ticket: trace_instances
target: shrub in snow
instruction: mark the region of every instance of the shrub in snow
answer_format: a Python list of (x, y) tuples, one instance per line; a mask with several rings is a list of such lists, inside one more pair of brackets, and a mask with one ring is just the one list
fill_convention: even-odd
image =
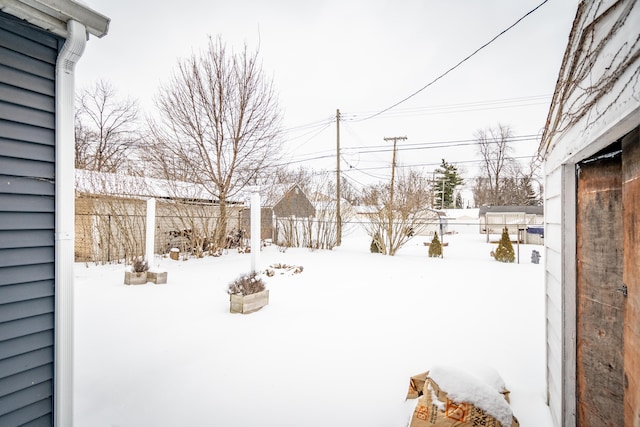
[(497, 248), (494, 253), (494, 257), (497, 261), (504, 262), (515, 262), (515, 257), (514, 250), (508, 233), (508, 229), (505, 227), (503, 230), (502, 236)]
[(429, 246), (429, 257), (442, 257), (442, 246), (440, 242), (437, 233), (438, 232), (434, 232), (434, 236)]
[(373, 253), (382, 253), (379, 242), (379, 237), (376, 235), (372, 240), (370, 246), (370, 252)]
[(261, 277), (259, 276), (257, 272), (250, 272), (252, 273), (243, 274), (241, 275), (228, 285), (228, 293), (235, 295), (245, 295), (243, 296), (254, 294), (265, 290), (265, 284)]
[(149, 270), (149, 266), (146, 260), (145, 260), (141, 257), (139, 257), (133, 262), (132, 267), (132, 272), (139, 273), (145, 272)]

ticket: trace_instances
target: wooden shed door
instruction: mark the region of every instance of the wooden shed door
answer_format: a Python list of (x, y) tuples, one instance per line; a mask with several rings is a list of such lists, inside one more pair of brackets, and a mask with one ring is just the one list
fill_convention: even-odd
[(623, 197), (624, 265), (623, 282), (627, 291), (625, 315), (624, 340), (624, 364), (625, 368), (624, 379), (625, 396), (624, 400), (625, 426), (640, 426), (640, 144), (638, 127), (624, 138), (622, 144), (623, 156), (622, 165)]
[(622, 167), (620, 143), (610, 149), (608, 154), (593, 158), (579, 165), (577, 204), (577, 314), (576, 337), (577, 341), (576, 372), (577, 425), (585, 427), (623, 426), (624, 414), (623, 406), (624, 390), (623, 386), (624, 368), (623, 347), (624, 295), (616, 290), (622, 287), (623, 265), (623, 250)]

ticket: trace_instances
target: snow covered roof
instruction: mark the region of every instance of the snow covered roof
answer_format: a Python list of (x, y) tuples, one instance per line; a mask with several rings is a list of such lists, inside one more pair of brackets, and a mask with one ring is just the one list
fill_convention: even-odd
[[(336, 200), (323, 200), (319, 201), (311, 201), (315, 209), (321, 211), (332, 211), (337, 209), (337, 204)], [(351, 203), (345, 199), (341, 199), (341, 208), (352, 208)]]
[(358, 205), (356, 206), (355, 207), (356, 213), (361, 214), (374, 214), (378, 213), (380, 209), (378, 207), (371, 205)]
[(479, 217), (479, 208), (464, 208), (462, 209), (445, 209), (446, 216), (451, 219), (462, 220), (477, 220)]
[(479, 215), (481, 216), (487, 213), (522, 213), (539, 215), (543, 215), (544, 211), (543, 206), (479, 206)]
[(75, 169), (75, 187), (76, 191), (87, 194), (104, 195), (137, 198), (148, 198), (152, 197), (169, 199), (214, 200), (216, 199), (210, 190), (201, 184), (144, 177), (113, 173), (98, 172), (79, 169)]

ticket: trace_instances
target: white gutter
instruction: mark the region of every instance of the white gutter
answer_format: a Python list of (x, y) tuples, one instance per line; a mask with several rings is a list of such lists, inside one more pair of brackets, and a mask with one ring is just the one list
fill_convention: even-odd
[(69, 427), (73, 426), (74, 336), (74, 220), (75, 216), (74, 195), (74, 152), (75, 148), (74, 137), (74, 100), (75, 96), (74, 83), (74, 69), (84, 50), (86, 42), (86, 27), (75, 20), (68, 20), (67, 25), (67, 38), (58, 56), (56, 68), (56, 126), (55, 135), (56, 143), (55, 194), (55, 336), (54, 389), (54, 427)]
[(66, 24), (69, 20), (73, 20), (82, 23), (85, 27), (87, 33), (98, 37), (102, 37), (107, 34), (110, 20), (103, 15), (85, 6), (80, 2), (73, 0), (0, 0), (0, 10), (25, 20), (48, 31), (66, 38), (68, 37)]

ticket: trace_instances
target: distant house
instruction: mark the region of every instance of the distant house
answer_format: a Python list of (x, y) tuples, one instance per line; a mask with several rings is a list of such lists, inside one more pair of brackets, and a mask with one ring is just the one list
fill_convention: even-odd
[(554, 426), (640, 426), (640, 98), (640, 3), (634, 0), (586, 0), (579, 3), (559, 74), (540, 148), (545, 164), (545, 255), (547, 390)]
[(109, 19), (78, 2), (72, 1), (13, 0), (0, 2), (0, 157), (0, 367), (0, 426), (69, 426), (73, 424), (73, 342), (74, 284), (73, 261), (74, 207), (73, 201), (74, 129), (74, 68), (81, 57), (90, 35), (102, 38), (108, 31)]
[(355, 214), (359, 217), (364, 219), (366, 218), (370, 218), (378, 215), (379, 209), (377, 206), (367, 205), (356, 205), (355, 207), (354, 205)]
[(454, 233), (462, 233), (464, 234), (477, 233), (479, 220), (479, 208), (463, 208), (459, 209), (445, 209), (449, 232)]
[(293, 217), (306, 218), (315, 216), (315, 208), (307, 196), (298, 184), (288, 185), (284, 185), (271, 187), (263, 203), (264, 207), (271, 208), (276, 218)]
[[(314, 206), (299, 185), (297, 184), (283, 184), (271, 186), (261, 189), (261, 239), (271, 239), (277, 243), (278, 239), (278, 234), (283, 232), (283, 224), (289, 224), (292, 220), (314, 217), (316, 213)], [(247, 237), (250, 233), (250, 207), (247, 207), (243, 210), (241, 222), (243, 228), (247, 233)]]
[(421, 235), (432, 237), (436, 231), (442, 241), (442, 236), (449, 233), (449, 218), (444, 210), (439, 210), (428, 208), (420, 213), (420, 221), (421, 228), (416, 232)]
[[(505, 227), (508, 229), (508, 233), (515, 236), (525, 243), (537, 244), (541, 244), (542, 235), (538, 232), (539, 228), (544, 222), (544, 208), (541, 206), (481, 206), (478, 211), (479, 219), (479, 232), (486, 235), (488, 242), (492, 234), (501, 234)], [(529, 228), (535, 229), (536, 233), (528, 233)]]

